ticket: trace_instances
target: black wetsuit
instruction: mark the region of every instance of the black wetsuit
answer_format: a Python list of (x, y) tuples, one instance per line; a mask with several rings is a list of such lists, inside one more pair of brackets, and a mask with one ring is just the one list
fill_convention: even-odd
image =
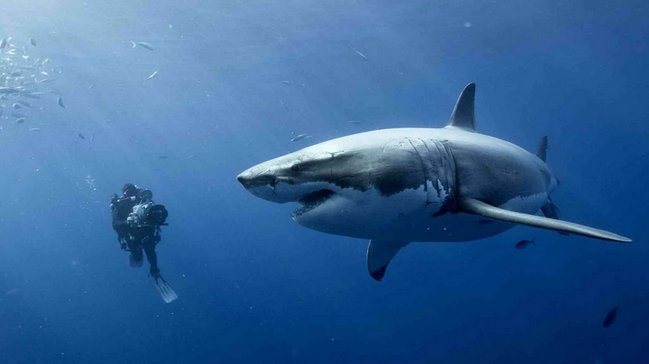
[(133, 208), (140, 201), (136, 198), (122, 197), (113, 199), (112, 208), (112, 224), (114, 229), (118, 235), (118, 239), (123, 249), (130, 251), (131, 264), (134, 266), (140, 266), (143, 261), (143, 249), (146, 254), (150, 267), (150, 272), (154, 277), (159, 275), (159, 270), (157, 264), (157, 256), (155, 250), (155, 245), (160, 241), (159, 228), (155, 226), (132, 227), (127, 223), (127, 219)]

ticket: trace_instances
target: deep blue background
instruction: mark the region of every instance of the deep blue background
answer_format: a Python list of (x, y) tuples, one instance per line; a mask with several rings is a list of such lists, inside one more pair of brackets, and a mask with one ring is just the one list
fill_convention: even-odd
[[(51, 87), (62, 94), (67, 108), (58, 108), (55, 96), (44, 99), (25, 124), (1, 118), (0, 154), (0, 356), (2, 363), (170, 363), (193, 362), (425, 363), (429, 362), (570, 363), (649, 362), (649, 251), (646, 231), (649, 171), (649, 3), (645, 1), (482, 1), (105, 1), (4, 0), (0, 12), (0, 37), (12, 35), (16, 44), (35, 38), (39, 45), (29, 50), (62, 71)], [(412, 244), (398, 255), (381, 284), (369, 279), (365, 263), (366, 241), (322, 234), (294, 224), (289, 217), (294, 206), (273, 205), (249, 195), (234, 178), (249, 166), (318, 141), (380, 127), (442, 127), (462, 86), (473, 80), (478, 84), (476, 112), (479, 130), (534, 150), (542, 134), (550, 136), (549, 162), (562, 182), (553, 196), (565, 218), (631, 236), (635, 242), (624, 245), (518, 227), (494, 238), (463, 244)], [(144, 269), (130, 269), (110, 227), (109, 198), (126, 180), (150, 188), (171, 213), (158, 250), (162, 271), (181, 297), (168, 306), (161, 301)], [(607, 330), (600, 327), (604, 315), (615, 303), (621, 306), (617, 322)], [(515, 241), (536, 236), (537, 246), (521, 251), (512, 248)], [(150, 42), (156, 50), (131, 49), (130, 40)], [(303, 132), (315, 137), (291, 144), (290, 139)], [(145, 80), (155, 69), (160, 72), (154, 80)]]

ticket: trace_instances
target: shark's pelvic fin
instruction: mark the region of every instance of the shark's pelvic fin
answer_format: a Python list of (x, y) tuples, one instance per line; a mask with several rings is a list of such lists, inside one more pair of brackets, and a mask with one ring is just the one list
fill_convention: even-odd
[(460, 199), (460, 210), (464, 212), (474, 214), (501, 221), (517, 224), (522, 224), (545, 229), (554, 230), (561, 232), (580, 235), (593, 238), (621, 242), (632, 242), (629, 238), (610, 232), (578, 224), (560, 220), (511, 211), (493, 206), (478, 200), (470, 198)]
[(544, 136), (541, 140), (541, 142), (538, 149), (537, 154), (538, 157), (545, 162), (547, 157), (548, 141), (548, 136)]
[(475, 131), (474, 112), (475, 88), (475, 83), (470, 83), (464, 88), (457, 101), (449, 120), (448, 126), (458, 127), (470, 131)]
[(369, 243), (367, 251), (367, 264), (369, 273), (375, 281), (380, 281), (384, 276), (388, 265), (399, 250), (408, 244), (408, 242), (391, 241), (371, 239)]

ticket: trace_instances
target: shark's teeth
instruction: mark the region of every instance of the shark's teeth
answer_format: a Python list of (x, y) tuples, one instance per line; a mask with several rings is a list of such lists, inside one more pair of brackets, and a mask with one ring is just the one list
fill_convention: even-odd
[(301, 197), (298, 201), (302, 206), (293, 213), (294, 218), (303, 214), (315, 208), (326, 201), (336, 193), (332, 191), (327, 189), (321, 189)]

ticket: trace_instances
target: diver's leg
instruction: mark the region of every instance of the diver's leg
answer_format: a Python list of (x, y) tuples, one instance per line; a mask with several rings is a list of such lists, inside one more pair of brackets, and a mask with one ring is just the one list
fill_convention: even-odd
[(128, 239), (128, 247), (130, 251), (129, 259), (129, 263), (131, 267), (141, 267), (143, 263), (143, 259), (142, 244), (139, 243), (132, 239)]
[(155, 251), (155, 247), (156, 243), (155, 239), (152, 237), (146, 237), (143, 241), (143, 245), (145, 253), (146, 253), (147, 259), (150, 265), (150, 274), (154, 277), (159, 276), (160, 271), (157, 264), (157, 255)]

